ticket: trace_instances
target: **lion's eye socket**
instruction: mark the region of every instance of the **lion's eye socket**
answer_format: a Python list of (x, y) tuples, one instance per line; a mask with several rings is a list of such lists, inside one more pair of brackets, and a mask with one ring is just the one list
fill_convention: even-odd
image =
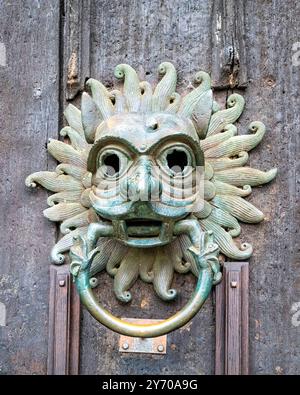
[(98, 160), (98, 167), (102, 174), (106, 177), (112, 177), (114, 178), (120, 176), (126, 169), (128, 167), (129, 159), (123, 152), (111, 149), (110, 149), (101, 153)]
[(158, 162), (163, 168), (167, 170), (170, 175), (175, 176), (181, 176), (185, 175), (194, 164), (194, 156), (189, 147), (181, 145), (177, 145), (179, 146), (170, 147), (164, 150), (158, 157)]
[(170, 170), (176, 174), (182, 173), (185, 168), (188, 164), (188, 158), (186, 152), (185, 152), (181, 150), (175, 149), (167, 153), (166, 158), (167, 164)]

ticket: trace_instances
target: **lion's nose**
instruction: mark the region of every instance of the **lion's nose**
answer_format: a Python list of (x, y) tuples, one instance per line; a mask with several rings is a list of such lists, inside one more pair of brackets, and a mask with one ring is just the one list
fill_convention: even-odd
[(161, 188), (160, 187), (159, 177), (154, 177), (154, 172), (153, 163), (150, 158), (146, 157), (141, 157), (137, 165), (134, 173), (129, 177), (127, 181), (128, 199), (132, 201), (146, 201), (157, 200), (159, 197)]

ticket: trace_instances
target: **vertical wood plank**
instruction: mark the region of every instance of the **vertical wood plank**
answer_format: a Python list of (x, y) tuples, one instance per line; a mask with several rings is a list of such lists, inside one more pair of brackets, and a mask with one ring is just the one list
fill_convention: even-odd
[(1, 180), (0, 199), (1, 230), (0, 235), (0, 301), (6, 305), (7, 311), (6, 327), (0, 329), (0, 374), (45, 374), (47, 369), (48, 298), (49, 290), (49, 252), (55, 241), (56, 227), (43, 217), (42, 212), (47, 206), (47, 191), (39, 187), (32, 190), (25, 186), (24, 180), (31, 173), (42, 170), (54, 170), (55, 162), (48, 154), (45, 146), (49, 138), (57, 138), (58, 131), (59, 106), (58, 102), (59, 82), (59, 0), (34, 2), (26, 0), (10, 2), (0, 1), (0, 41), (2, 58), (0, 62), (0, 176)]
[(63, 50), (63, 89), (65, 92), (65, 100), (73, 100), (84, 88), (85, 80), (90, 74), (90, 0), (87, 0), (83, 2), (78, 0), (66, 0), (64, 3), (64, 18), (62, 42)]
[(48, 361), (48, 374), (53, 375), (61, 375), (78, 374), (79, 358), (79, 333), (80, 313), (78, 296), (71, 281), (71, 276), (66, 266), (58, 267), (52, 266), (50, 270), (49, 324)]
[(215, 374), (220, 375), (247, 375), (249, 372), (249, 324), (249, 290), (248, 286), (249, 282), (249, 274), (248, 263), (244, 262), (226, 262), (224, 266), (222, 283), (217, 286), (215, 291), (216, 311), (216, 342), (215, 365)]
[[(80, 329), (80, 300), (74, 285), (71, 280), (68, 265), (60, 267), (52, 266), (50, 270), (51, 283), (49, 303), (49, 332), (48, 355), (48, 374), (55, 375), (77, 375), (79, 371)], [(85, 79), (89, 76), (90, 38), (90, 1), (67, 0), (62, 3), (61, 12), (61, 34), (60, 38), (61, 84), (60, 106), (62, 114), (66, 106), (66, 101), (72, 101), (84, 88)]]
[(246, 88), (247, 84), (247, 73), (246, 54), (244, 38), (245, 37), (244, 14), (244, 0), (216, 0), (213, 2), (212, 25), (212, 84), (215, 89)]
[[(245, 1), (245, 9), (247, 32), (247, 53), (249, 78), (251, 82), (247, 90), (246, 109), (242, 121), (246, 125), (249, 120), (260, 119), (267, 125), (267, 132), (262, 142), (257, 148), (251, 151), (251, 167), (266, 169), (278, 167), (278, 175), (273, 182), (252, 193), (251, 203), (263, 210), (266, 220), (258, 225), (243, 225), (243, 233), (254, 248), (254, 253), (251, 259), (251, 277), (250, 328), (251, 348), (250, 365), (252, 374), (300, 375), (300, 347), (295, 347), (299, 342), (299, 328), (291, 323), (292, 315), (291, 309), (294, 303), (300, 301), (300, 279), (299, 270), (300, 266), (299, 229), (300, 218), (299, 201), (300, 192), (299, 171), (299, 119), (300, 97), (299, 93), (300, 79), (300, 67), (292, 61), (297, 52), (292, 47), (299, 41), (300, 2), (290, 1), (278, 2), (274, 0), (261, 2)], [(282, 29), (286, 25), (286, 33), (282, 35)], [(288, 97), (288, 106), (284, 103)]]

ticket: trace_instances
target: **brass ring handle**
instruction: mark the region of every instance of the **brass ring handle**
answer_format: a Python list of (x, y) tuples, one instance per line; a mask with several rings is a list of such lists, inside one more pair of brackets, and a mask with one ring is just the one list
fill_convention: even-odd
[(194, 255), (199, 269), (199, 274), (196, 288), (187, 304), (178, 312), (169, 318), (158, 323), (141, 325), (127, 322), (115, 316), (105, 309), (96, 299), (93, 294), (90, 284), (90, 263), (97, 249), (92, 250), (99, 236), (111, 236), (112, 229), (108, 226), (100, 225), (91, 226), (87, 239), (84, 243), (84, 248), (85, 260), (81, 263), (74, 261), (71, 265), (71, 271), (74, 276), (76, 285), (81, 301), (85, 306), (94, 318), (108, 328), (120, 334), (128, 336), (145, 338), (161, 336), (181, 327), (191, 320), (198, 312), (208, 297), (212, 287), (220, 277), (218, 260), (216, 264), (217, 245), (212, 242), (212, 235), (202, 231), (196, 220), (181, 220), (174, 226), (174, 235), (187, 234), (190, 238), (193, 245), (190, 249)]
[[(87, 273), (82, 273), (75, 279), (81, 301), (85, 306), (94, 318), (108, 328), (120, 334), (128, 336), (145, 338), (161, 336), (181, 327), (184, 325), (194, 317), (200, 309), (207, 298), (211, 290), (213, 282), (213, 277), (211, 269), (207, 268), (208, 269), (202, 269), (199, 275), (195, 291), (188, 302), (179, 312), (167, 319), (158, 323), (141, 325), (130, 323), (122, 320), (113, 315), (99, 304), (97, 300), (96, 300), (89, 283), (89, 274)], [(85, 278), (81, 277), (84, 274)]]

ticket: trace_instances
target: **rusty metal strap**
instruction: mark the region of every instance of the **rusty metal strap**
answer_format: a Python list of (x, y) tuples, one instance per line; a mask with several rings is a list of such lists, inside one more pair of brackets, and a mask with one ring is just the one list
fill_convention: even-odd
[(80, 322), (80, 304), (79, 297), (72, 282), (70, 273), (68, 267), (64, 266), (57, 267), (53, 266), (50, 269), (50, 287), (49, 310), (49, 326), (48, 349), (48, 354), (47, 375), (74, 375), (78, 374), (79, 364), (79, 344)]
[(215, 291), (216, 309), (216, 343), (215, 366), (215, 373), (218, 375), (247, 375), (249, 372), (248, 364), (249, 354), (249, 316), (248, 312), (249, 306), (249, 268), (247, 262), (226, 262), (224, 266), (224, 277), (222, 282), (217, 286)]

